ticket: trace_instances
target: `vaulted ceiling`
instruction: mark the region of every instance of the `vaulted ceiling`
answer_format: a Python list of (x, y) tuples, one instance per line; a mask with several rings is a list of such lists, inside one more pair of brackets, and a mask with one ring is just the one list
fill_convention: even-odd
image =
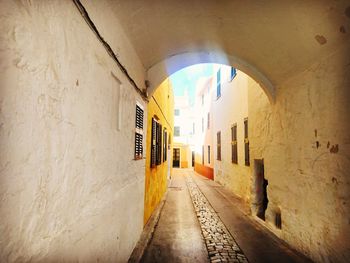
[(128, 0), (109, 0), (112, 8), (139, 56), (146, 70), (161, 61), (177, 54), (196, 51), (219, 51), (239, 58), (260, 70), (273, 84), (277, 85), (296, 73), (304, 70), (318, 59), (330, 53), (339, 46), (348, 43), (350, 32), (350, 0), (302, 0), (279, 0), (257, 1), (225, 0), (216, 1), (212, 0)]

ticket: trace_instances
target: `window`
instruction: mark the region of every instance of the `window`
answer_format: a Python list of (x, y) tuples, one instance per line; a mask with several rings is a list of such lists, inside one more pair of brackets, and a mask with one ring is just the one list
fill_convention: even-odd
[(202, 105), (203, 107), (204, 104), (204, 95), (203, 93), (201, 97)]
[(233, 124), (231, 128), (231, 157), (232, 163), (233, 163), (237, 164), (238, 162), (237, 143), (237, 124)]
[(179, 126), (175, 126), (174, 129), (174, 136), (178, 136), (176, 137), (180, 136), (180, 127)]
[(202, 163), (204, 166), (204, 144), (202, 147)]
[(245, 153), (245, 165), (248, 166), (250, 165), (250, 160), (249, 147), (248, 130), (248, 119), (247, 117), (244, 121), (244, 137)]
[(221, 69), (219, 69), (217, 73), (217, 84), (216, 82), (217, 86), (217, 97), (218, 99), (221, 95)]
[(168, 130), (164, 129), (163, 134), (163, 161), (164, 163), (167, 159), (167, 131)]
[(230, 78), (232, 81), (237, 74), (236, 69), (233, 67), (231, 67), (231, 71)]
[(162, 126), (161, 124), (157, 122), (157, 127), (156, 142), (157, 154), (156, 163), (157, 165), (161, 164), (162, 157), (161, 152), (162, 154)]
[(208, 145), (208, 164), (210, 164), (210, 145)]
[(195, 123), (193, 123), (192, 131), (194, 135), (195, 133)]
[(207, 118), (207, 129), (210, 129), (210, 114), (208, 111)]
[(161, 164), (161, 160), (162, 144), (162, 125), (154, 118), (152, 118), (152, 125), (151, 144), (151, 167), (155, 167), (157, 165)]
[(221, 160), (221, 132), (219, 132), (221, 131), (217, 132), (217, 160)]
[(177, 116), (181, 115), (180, 114), (180, 109), (175, 109), (174, 115)]
[(202, 132), (204, 132), (204, 118), (202, 118)]
[(144, 112), (142, 108), (138, 105), (136, 105), (135, 127), (135, 153), (134, 157), (136, 160), (141, 159), (142, 159), (143, 155), (143, 124)]

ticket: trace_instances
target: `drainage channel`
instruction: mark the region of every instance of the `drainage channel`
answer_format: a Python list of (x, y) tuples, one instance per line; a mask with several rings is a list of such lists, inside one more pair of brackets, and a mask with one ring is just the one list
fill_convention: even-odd
[(245, 263), (249, 262), (221, 220), (193, 180), (191, 176), (186, 176), (186, 183), (189, 190), (190, 194), (194, 207), (201, 229), (203, 236), (205, 240), (208, 253), (211, 262), (224, 262)]

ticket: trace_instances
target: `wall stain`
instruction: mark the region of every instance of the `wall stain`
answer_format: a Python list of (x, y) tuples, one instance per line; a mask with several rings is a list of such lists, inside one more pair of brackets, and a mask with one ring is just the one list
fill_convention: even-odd
[(339, 149), (339, 148), (338, 144), (334, 144), (336, 145), (332, 145), (331, 149), (330, 147), (330, 152), (333, 153), (338, 153)]
[(350, 17), (350, 6), (348, 6), (345, 10), (345, 14), (349, 19)]
[(344, 25), (340, 26), (340, 30), (339, 28), (340, 32), (345, 34), (346, 32), (346, 30), (344, 26), (342, 26)]
[(321, 146), (320, 145), (319, 141), (316, 141), (316, 147), (317, 149)]
[(327, 40), (324, 36), (320, 35), (316, 35), (315, 38), (317, 42), (321, 45), (323, 45), (327, 43)]

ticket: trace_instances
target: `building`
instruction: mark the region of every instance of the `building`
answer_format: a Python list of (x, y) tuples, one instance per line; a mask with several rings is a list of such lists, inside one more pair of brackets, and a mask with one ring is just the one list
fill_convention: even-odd
[(213, 89), (212, 85), (213, 77), (203, 77), (198, 80), (196, 84), (195, 102), (193, 110), (195, 118), (193, 125), (193, 131), (195, 135), (195, 171), (206, 177), (210, 179), (214, 179), (214, 158), (213, 154), (214, 152), (212, 143), (213, 141), (213, 119), (214, 117), (212, 112), (213, 100)]
[[(350, 9), (348, 0), (330, 1), (218, 1), (157, 1), (151, 5), (147, 1), (76, 1), (0, 1), (0, 179), (0, 245), (0, 262), (74, 262), (101, 261), (126, 262), (144, 228), (145, 175), (147, 151), (145, 139), (148, 126), (148, 104), (157, 88), (169, 75), (182, 68), (198, 63), (225, 63), (243, 71), (253, 78), (254, 82), (248, 81), (248, 117), (246, 138), (237, 136), (238, 165), (246, 166), (241, 155), (249, 145), (249, 166), (241, 168), (250, 170), (250, 189), (243, 177), (243, 186), (231, 188), (252, 204), (260, 199), (253, 194), (264, 192), (261, 188), (246, 196), (256, 183), (267, 186), (268, 205), (265, 211), (265, 220), (258, 219), (292, 247), (317, 262), (348, 262), (350, 257), (349, 205), (350, 201), (350, 120), (350, 40), (349, 27)], [(223, 153), (232, 146), (229, 136), (232, 123), (237, 120), (238, 135), (242, 133), (243, 114), (238, 119), (219, 124), (224, 136), (217, 145), (217, 130), (213, 131), (213, 148), (223, 147)], [(229, 182), (224, 172), (227, 168), (218, 166), (222, 183)], [(254, 215), (260, 207), (252, 207)], [(222, 162), (231, 157), (222, 155)], [(224, 89), (218, 102), (226, 95)]]
[(172, 142), (174, 126), (173, 111), (174, 113), (174, 100), (173, 91), (170, 80), (166, 79), (158, 88), (152, 96), (148, 106), (147, 130), (146, 145), (146, 159), (145, 180), (144, 223), (146, 223), (154, 210), (162, 199), (167, 189), (167, 183), (171, 176), (172, 158)]
[(194, 118), (190, 103), (190, 98), (187, 90), (185, 90), (183, 96), (175, 96), (174, 122), (174, 133), (173, 156), (173, 167), (180, 168), (186, 168), (193, 167), (192, 154), (192, 149), (194, 148), (193, 129), (193, 122)]

